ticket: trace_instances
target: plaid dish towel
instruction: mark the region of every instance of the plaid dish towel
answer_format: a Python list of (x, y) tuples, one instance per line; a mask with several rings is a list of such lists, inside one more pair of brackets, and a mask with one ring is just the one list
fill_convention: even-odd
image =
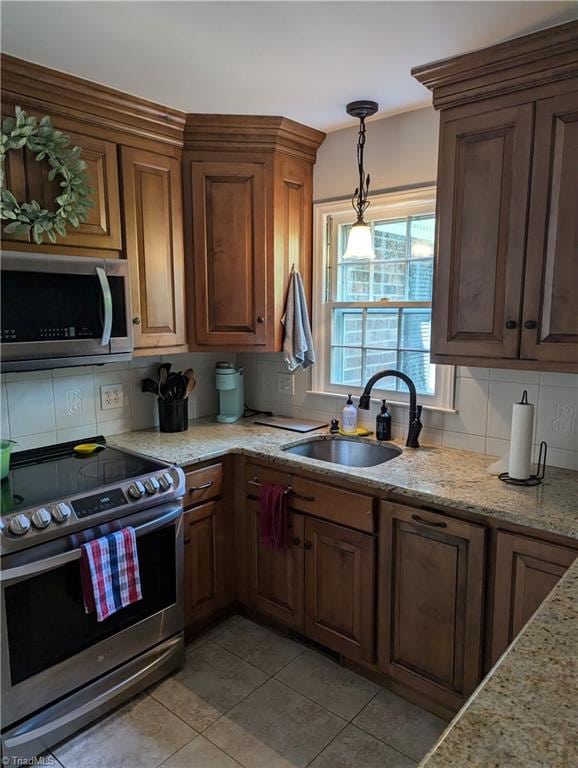
[(86, 614), (96, 611), (98, 621), (101, 622), (122, 608), (136, 602), (142, 598), (135, 528), (128, 527), (81, 545), (81, 575), (84, 604)]

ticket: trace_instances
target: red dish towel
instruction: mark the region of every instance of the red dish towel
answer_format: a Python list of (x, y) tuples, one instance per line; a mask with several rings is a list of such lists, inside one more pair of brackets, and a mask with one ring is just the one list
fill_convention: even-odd
[(260, 511), (259, 531), (261, 544), (273, 550), (281, 552), (287, 550), (288, 540), (288, 518), (287, 487), (268, 483), (262, 483), (259, 491)]
[(136, 602), (142, 598), (135, 528), (128, 527), (81, 545), (81, 575), (85, 613), (91, 613), (96, 610), (97, 620), (101, 622), (122, 608)]

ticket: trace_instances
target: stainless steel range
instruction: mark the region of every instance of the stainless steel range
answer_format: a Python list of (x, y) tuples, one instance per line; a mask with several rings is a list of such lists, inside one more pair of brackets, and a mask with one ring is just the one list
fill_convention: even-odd
[[(89, 438), (101, 446), (88, 456), (75, 453), (73, 442), (19, 453), (12, 456), (10, 474), (1, 484), (2, 513), (0, 531), (2, 695), (2, 756), (21, 760), (33, 757), (181, 665), (184, 658), (183, 621), (183, 557), (182, 500), (185, 476), (180, 468), (105, 444), (103, 437)], [(79, 563), (82, 543), (129, 525), (135, 527), (143, 598), (101, 622), (84, 611)]]

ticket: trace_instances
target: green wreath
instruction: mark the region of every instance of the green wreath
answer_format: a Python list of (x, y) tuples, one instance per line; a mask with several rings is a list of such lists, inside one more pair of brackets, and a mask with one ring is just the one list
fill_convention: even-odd
[[(0, 220), (11, 222), (3, 227), (6, 234), (31, 235), (37, 244), (42, 244), (45, 235), (55, 244), (57, 234), (65, 238), (68, 224), (77, 227), (85, 220), (92, 204), (85, 162), (80, 157), (81, 147), (71, 147), (69, 137), (54, 128), (49, 117), (45, 116), (39, 120), (34, 116), (29, 116), (19, 107), (15, 108), (15, 117), (7, 117), (2, 124), (0, 150)], [(47, 160), (51, 167), (48, 178), (51, 182), (59, 175), (61, 192), (55, 199), (57, 210), (51, 211), (43, 208), (35, 201), (19, 203), (11, 191), (5, 188), (5, 159), (9, 150), (19, 150), (25, 147), (35, 155), (35, 161)]]

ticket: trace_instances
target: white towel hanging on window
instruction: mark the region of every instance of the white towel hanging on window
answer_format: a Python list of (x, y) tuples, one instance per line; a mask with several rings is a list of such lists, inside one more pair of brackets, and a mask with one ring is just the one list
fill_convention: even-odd
[(284, 314), (282, 321), (285, 332), (283, 347), (283, 358), (291, 372), (301, 366), (304, 370), (315, 363), (315, 354), (305, 292), (301, 275), (292, 267)]

